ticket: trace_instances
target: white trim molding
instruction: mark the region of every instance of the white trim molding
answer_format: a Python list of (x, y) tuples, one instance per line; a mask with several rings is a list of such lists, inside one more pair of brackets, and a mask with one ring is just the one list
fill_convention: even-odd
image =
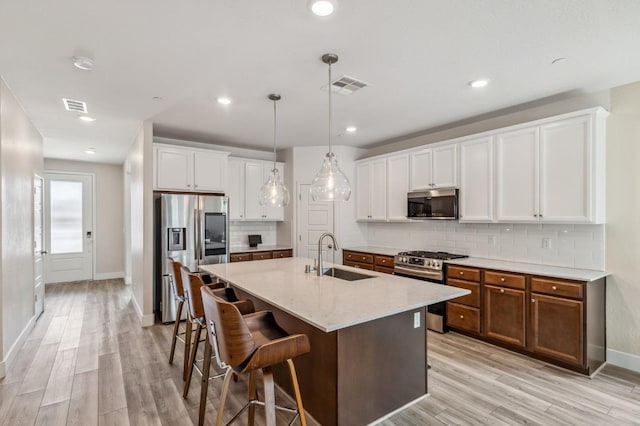
[(0, 379), (6, 377), (7, 365), (11, 364), (15, 357), (16, 357), (34, 326), (35, 326), (36, 318), (34, 315), (29, 321), (7, 353), (6, 357), (0, 361)]
[(122, 279), (126, 278), (124, 272), (110, 272), (106, 273), (96, 273), (94, 277), (94, 280), (98, 280), (117, 279)]
[(607, 349), (607, 363), (613, 365), (634, 371), (640, 373), (640, 356), (610, 349)]
[(135, 297), (131, 293), (131, 300), (134, 306), (137, 315), (140, 321), (142, 327), (149, 327), (154, 325), (155, 321), (155, 316), (153, 313), (144, 315)]

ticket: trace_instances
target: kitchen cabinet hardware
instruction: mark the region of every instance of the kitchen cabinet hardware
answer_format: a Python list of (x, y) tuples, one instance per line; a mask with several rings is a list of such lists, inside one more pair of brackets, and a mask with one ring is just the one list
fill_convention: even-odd
[(504, 289), (500, 289), (500, 292), (503, 293), (504, 293), (505, 290)]
[(552, 290), (555, 290), (553, 291), (557, 290), (557, 286), (552, 286)]

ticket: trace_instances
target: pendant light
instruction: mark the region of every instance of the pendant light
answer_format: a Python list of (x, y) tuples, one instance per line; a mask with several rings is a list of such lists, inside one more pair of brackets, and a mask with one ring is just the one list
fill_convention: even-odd
[(277, 101), (281, 99), (281, 96), (276, 94), (271, 94), (267, 97), (273, 102), (273, 115), (274, 119), (273, 136), (273, 168), (267, 180), (260, 190), (259, 195), (259, 201), (260, 205), (270, 207), (283, 207), (288, 205), (290, 200), (289, 192), (281, 180), (276, 164), (276, 144), (277, 116), (276, 105)]
[(313, 201), (347, 201), (351, 194), (351, 190), (349, 181), (339, 167), (337, 161), (336, 157), (332, 150), (332, 80), (331, 65), (338, 61), (338, 55), (329, 53), (322, 56), (322, 61), (328, 65), (329, 133), (329, 151), (324, 158), (322, 166), (312, 182), (310, 192)]

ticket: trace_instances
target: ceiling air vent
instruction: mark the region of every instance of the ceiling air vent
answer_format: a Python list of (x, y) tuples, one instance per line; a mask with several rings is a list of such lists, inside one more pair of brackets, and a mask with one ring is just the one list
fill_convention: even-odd
[[(332, 82), (331, 86), (332, 92), (343, 95), (349, 95), (358, 90), (368, 86), (368, 84), (360, 80), (345, 75)], [(323, 86), (323, 90), (327, 90), (327, 85)]]
[(82, 101), (74, 100), (63, 98), (63, 102), (65, 106), (66, 110), (76, 112), (85, 113), (89, 112), (87, 110), (86, 103)]

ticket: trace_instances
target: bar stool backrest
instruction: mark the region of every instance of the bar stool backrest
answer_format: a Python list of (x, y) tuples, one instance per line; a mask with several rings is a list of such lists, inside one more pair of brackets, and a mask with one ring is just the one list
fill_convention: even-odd
[(246, 323), (239, 309), (234, 305), (216, 296), (213, 291), (207, 288), (202, 288), (202, 301), (204, 308), (210, 342), (215, 349), (217, 347), (218, 355), (221, 361), (233, 367), (237, 367), (249, 358), (253, 353), (256, 347), (255, 342)]
[(182, 266), (181, 271), (182, 282), (184, 286), (188, 301), (189, 313), (193, 319), (204, 317), (204, 312), (200, 288), (204, 286), (202, 279), (198, 274), (191, 273), (187, 267)]
[(172, 289), (175, 296), (180, 297), (184, 297), (184, 290), (182, 278), (181, 273), (182, 264), (180, 262), (176, 261), (169, 257), (166, 262), (167, 264), (167, 270), (171, 280)]

